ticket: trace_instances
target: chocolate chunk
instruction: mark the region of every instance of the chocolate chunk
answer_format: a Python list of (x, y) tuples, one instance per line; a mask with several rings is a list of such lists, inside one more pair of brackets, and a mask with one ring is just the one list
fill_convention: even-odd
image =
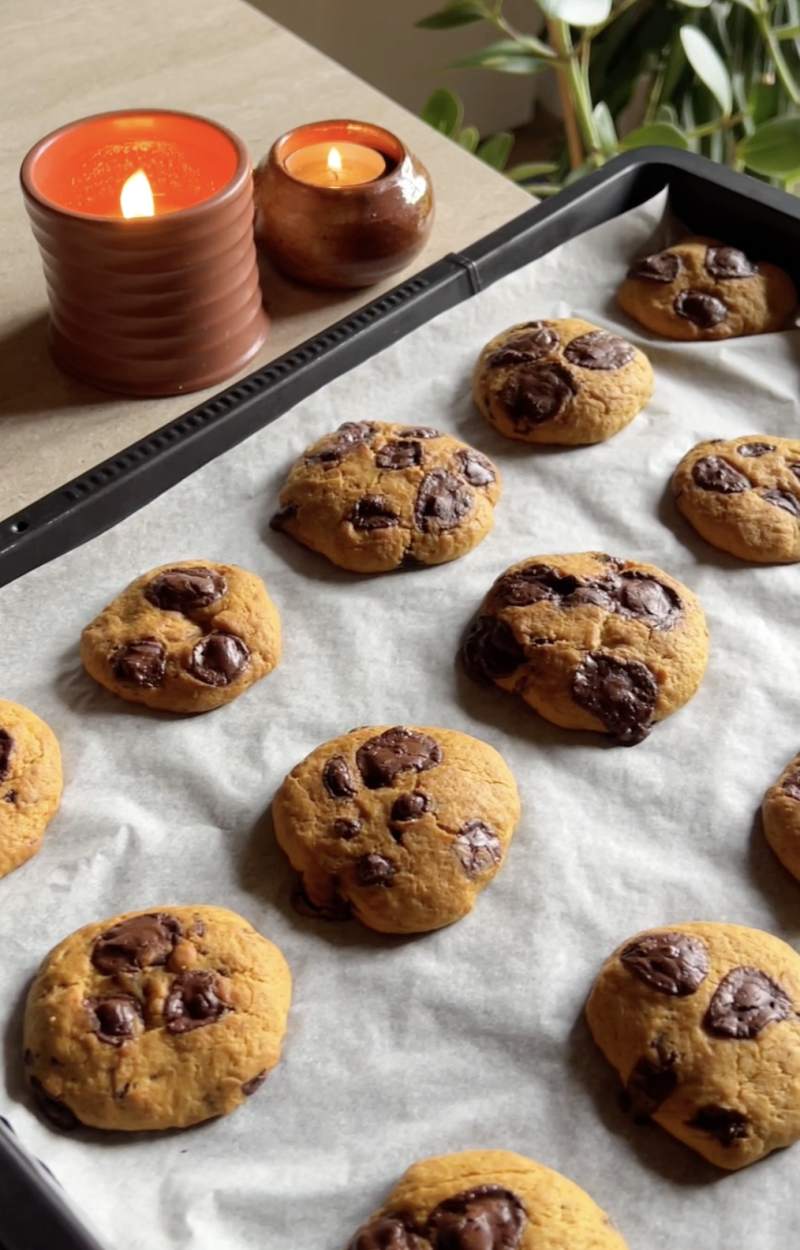
[(792, 464), (787, 464), (787, 468), (792, 472), (794, 476), (800, 479), (800, 463), (794, 463)]
[(359, 857), (355, 863), (355, 870), (357, 883), (362, 886), (375, 886), (390, 887), (397, 868), (383, 856), (373, 853)]
[(648, 575), (635, 571), (621, 573), (619, 585), (619, 601), (622, 614), (641, 620), (652, 629), (661, 630), (672, 628), (682, 614), (682, 602), (677, 593)]
[(678, 315), (703, 329), (711, 328), (727, 319), (728, 309), (721, 299), (700, 291), (688, 289), (679, 293), (673, 304), (673, 308)]
[(663, 251), (643, 258), (635, 263), (628, 273), (628, 278), (638, 278), (659, 283), (667, 284), (673, 281), (682, 269), (682, 260), (678, 254), (668, 251)]
[(403, 427), (403, 434), (405, 438), (412, 439), (431, 439), (443, 437), (442, 433), (438, 430), (431, 427), (420, 426), (414, 427)]
[(177, 918), (168, 913), (150, 913), (131, 917), (115, 925), (97, 938), (92, 949), (91, 962), (98, 971), (106, 975), (135, 972), (152, 966), (163, 965), (177, 942), (182, 936), (182, 927)]
[(760, 457), (776, 450), (775, 446), (764, 442), (752, 442), (738, 445), (736, 451), (741, 455), (747, 457)]
[(349, 905), (336, 894), (326, 904), (318, 905), (311, 902), (302, 884), (292, 892), (291, 899), (292, 908), (297, 914), (314, 919), (320, 919), (325, 921), (338, 922), (348, 919), (350, 915)]
[(338, 819), (334, 822), (333, 829), (334, 835), (340, 839), (348, 841), (357, 836), (361, 829), (361, 822), (356, 819)]
[(34, 1059), (33, 1053), (29, 1048), (25, 1048), (23, 1058), (25, 1066), (32, 1066)]
[(349, 765), (342, 755), (337, 755), (329, 759), (322, 770), (322, 782), (331, 798), (350, 798), (355, 796), (358, 787), (350, 771)]
[(800, 499), (790, 492), (775, 489), (759, 492), (762, 499), (766, 502), (774, 506), (782, 509), (794, 516), (800, 516)]
[(688, 1125), (711, 1135), (724, 1147), (730, 1147), (735, 1140), (747, 1138), (748, 1132), (748, 1119), (743, 1113), (714, 1104), (710, 1104), (699, 1109)]
[(620, 954), (621, 961), (628, 971), (652, 988), (663, 994), (682, 997), (694, 994), (708, 974), (709, 964), (707, 948), (697, 936), (669, 931), (661, 933), (648, 934), (627, 945)]
[(390, 820), (398, 822), (413, 821), (418, 819), (424, 814), (431, 809), (432, 803), (429, 796), (419, 791), (411, 793), (405, 793), (399, 796), (392, 806)]
[(166, 650), (162, 643), (151, 637), (126, 644), (116, 649), (111, 656), (112, 669), (115, 679), (143, 688), (153, 688), (162, 684), (166, 665)]
[(266, 1069), (249, 1080), (243, 1083), (241, 1088), (243, 1094), (247, 1097), (252, 1096), (264, 1083), (268, 1074)]
[(577, 703), (599, 719), (608, 733), (614, 736), (620, 744), (628, 746), (641, 742), (649, 734), (658, 693), (657, 681), (650, 669), (638, 661), (624, 661), (605, 654), (600, 653), (587, 656), (576, 672), (572, 684), (572, 696)]
[(741, 279), (758, 275), (758, 269), (741, 250), (721, 245), (720, 247), (708, 247), (706, 255), (705, 266), (707, 271), (713, 278), (722, 280)]
[(172, 1034), (180, 1034), (214, 1023), (230, 1010), (229, 1005), (220, 997), (221, 985), (217, 977), (208, 970), (182, 973), (174, 982), (164, 1006), (164, 1016), (166, 1031)]
[(523, 1203), (513, 1192), (495, 1184), (485, 1184), (445, 1199), (431, 1213), (425, 1231), (433, 1250), (518, 1250), (528, 1218)]
[(723, 493), (737, 493), (750, 489), (751, 485), (749, 479), (742, 474), (723, 458), (718, 456), (708, 456), (697, 461), (693, 467), (692, 474), (693, 480), (701, 489)]
[(83, 1126), (69, 1107), (62, 1101), (48, 1094), (38, 1077), (30, 1076), (29, 1082), (36, 1101), (41, 1111), (52, 1124), (63, 1131), (71, 1132)]
[(657, 1062), (644, 1055), (637, 1061), (629, 1076), (624, 1093), (624, 1106), (636, 1123), (647, 1123), (652, 1116), (673, 1092), (678, 1085), (678, 1076), (675, 1068), (676, 1056), (672, 1054), (659, 1054)]
[(461, 826), (456, 837), (455, 850), (468, 877), (474, 878), (502, 860), (502, 847), (499, 839), (490, 825), (479, 819), (474, 819)]
[(3, 797), (3, 801), (12, 804), (16, 801), (17, 793), (14, 789), (9, 789)]
[(461, 472), (470, 484), (474, 486), (486, 486), (495, 481), (497, 474), (491, 461), (481, 453), (472, 449), (466, 449), (456, 453), (454, 458)]
[(339, 463), (343, 458), (359, 446), (369, 444), (377, 432), (375, 427), (367, 423), (348, 422), (339, 427), (335, 433), (326, 438), (320, 450), (306, 456), (306, 461), (330, 465)]
[(394, 727), (362, 744), (356, 754), (356, 762), (365, 784), (370, 790), (390, 786), (398, 775), (408, 772), (425, 772), (442, 762), (443, 754), (440, 746), (431, 736), (401, 727)]
[(800, 771), (795, 771), (787, 776), (782, 783), (782, 788), (789, 797), (800, 802)]
[(141, 1008), (136, 999), (129, 995), (109, 995), (92, 997), (85, 1000), (84, 1004), (90, 1014), (93, 1030), (100, 1041), (115, 1046), (121, 1046), (123, 1042), (136, 1036), (138, 1024), (142, 1024)]
[(399, 518), (385, 497), (377, 495), (369, 495), (364, 497), (356, 503), (349, 521), (356, 530), (370, 530), (394, 527), (399, 523)]
[(214, 631), (207, 635), (193, 648), (188, 666), (191, 675), (205, 684), (218, 687), (232, 685), (250, 665), (250, 652), (245, 642), (239, 637), (233, 634)]
[(635, 356), (635, 348), (624, 339), (605, 330), (597, 330), (580, 336), (572, 340), (565, 349), (564, 356), (571, 364), (590, 370), (616, 371), (628, 364)]
[(14, 750), (14, 740), (10, 733), (0, 727), (0, 782), (6, 780), (11, 772), (11, 760)]
[(289, 504), (284, 507), (274, 514), (269, 523), (271, 529), (280, 531), (285, 527), (286, 523), (295, 517), (299, 510), (297, 505), (293, 504)]
[(755, 968), (740, 966), (728, 973), (720, 983), (709, 1005), (703, 1024), (707, 1031), (715, 1036), (740, 1039), (755, 1037), (770, 1024), (785, 1020), (794, 1014), (791, 1000), (784, 990), (765, 973)]
[(521, 430), (541, 424), (559, 415), (579, 391), (579, 385), (569, 370), (556, 363), (524, 367), (515, 371), (507, 380), (499, 393), (498, 398), (517, 428)]
[(510, 626), (502, 619), (486, 616), (477, 616), (471, 624), (461, 650), (461, 660), (468, 675), (479, 680), (493, 680), (510, 676), (525, 662), (525, 651), (517, 641)]
[(377, 466), (384, 469), (397, 470), (403, 469), (419, 464), (422, 459), (422, 447), (420, 441), (410, 440), (401, 440), (388, 443), (376, 453), (375, 460)]
[(474, 506), (474, 496), (468, 485), (462, 480), (442, 469), (437, 469), (427, 474), (420, 485), (414, 509), (416, 525), (424, 533), (448, 531), (455, 529)]
[(423, 1246), (410, 1225), (402, 1216), (387, 1215), (375, 1217), (360, 1227), (349, 1242), (346, 1250), (423, 1250)]
[(519, 365), (536, 361), (556, 350), (560, 343), (558, 331), (554, 327), (535, 322), (530, 325), (527, 331), (516, 336), (490, 354), (485, 363), (490, 368)]
[(185, 613), (206, 607), (224, 595), (227, 590), (227, 581), (222, 574), (204, 566), (170, 569), (160, 573), (150, 582), (145, 591), (145, 598), (156, 607)]
[(533, 563), (503, 575), (496, 581), (492, 591), (493, 596), (500, 606), (527, 606), (543, 600), (559, 600), (571, 595), (581, 584), (577, 578), (571, 575), (563, 575), (550, 565)]

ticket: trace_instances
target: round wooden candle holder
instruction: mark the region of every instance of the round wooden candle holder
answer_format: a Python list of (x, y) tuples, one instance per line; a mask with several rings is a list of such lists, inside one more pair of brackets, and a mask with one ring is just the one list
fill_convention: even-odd
[[(101, 388), (131, 396), (156, 397), (198, 390), (224, 381), (243, 368), (265, 341), (270, 324), (262, 306), (253, 229), (252, 167), (246, 147), (232, 132), (202, 117), (164, 110), (128, 110), (82, 118), (47, 135), (28, 153), (20, 170), (23, 196), (43, 262), (50, 306), (49, 342), (54, 359), (65, 372)], [(129, 176), (142, 168), (153, 188), (155, 215), (125, 219), (120, 206), (121, 189)]]
[[(406, 267), (425, 245), (433, 222), (434, 210), (433, 188), (427, 170), (396, 136), (378, 126), (360, 121), (330, 120), (299, 127), (278, 139), (255, 173), (256, 237), (280, 271), (307, 284), (340, 289), (369, 286)], [(355, 144), (382, 155), (386, 169), (372, 180), (353, 185), (313, 185), (290, 172), (291, 158), (306, 148)]]

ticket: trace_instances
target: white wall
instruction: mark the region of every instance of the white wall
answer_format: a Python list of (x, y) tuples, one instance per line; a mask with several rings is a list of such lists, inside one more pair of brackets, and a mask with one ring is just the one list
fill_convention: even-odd
[[(248, 0), (255, 7), (417, 115), (432, 91), (445, 86), (459, 94), (465, 103), (465, 122), (477, 126), (483, 136), (529, 121), (536, 79), (476, 69), (444, 71), (444, 65), (502, 37), (483, 22), (444, 31), (417, 30), (413, 23), (443, 7), (445, 0)], [(529, 0), (506, 0), (505, 15), (520, 31), (534, 32), (538, 12)]]

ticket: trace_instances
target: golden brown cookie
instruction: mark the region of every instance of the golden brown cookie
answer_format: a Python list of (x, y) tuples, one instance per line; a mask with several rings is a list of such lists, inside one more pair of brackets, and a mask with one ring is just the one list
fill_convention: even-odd
[(523, 1156), (508, 1151), (490, 1150), (458, 1153), (425, 1160), (411, 1165), (383, 1206), (358, 1229), (348, 1244), (347, 1250), (625, 1250), (626, 1243), (607, 1216), (582, 1189), (562, 1175)]
[(59, 745), (50, 727), (28, 709), (12, 702), (0, 700), (0, 877), (5, 876), (37, 853), (46, 827), (59, 806), (62, 790), (62, 769)]
[(176, 713), (200, 713), (232, 701), (275, 667), (282, 653), (279, 615), (259, 576), (235, 566), (201, 561), (182, 561), (156, 568), (138, 578), (82, 631), (81, 658), (92, 678), (125, 700)]
[(766, 792), (762, 805), (763, 831), (766, 839), (782, 864), (800, 881), (800, 754), (797, 754)]
[(636, 1122), (654, 1121), (716, 1165), (736, 1170), (779, 1148), (791, 1145), (800, 1135), (800, 957), (789, 945), (763, 931), (726, 924), (692, 923), (645, 931), (620, 946), (603, 966), (587, 1002), (586, 1013), (594, 1039), (622, 1079), (630, 1110)]
[(484, 348), (473, 371), (472, 386), (474, 399), (483, 416), (504, 436), (532, 443), (579, 445), (604, 441), (627, 425), (647, 403), (653, 391), (653, 372), (645, 354), (618, 336), (580, 319), (541, 320), (517, 324), (494, 337)]
[(647, 737), (653, 724), (677, 710), (696, 692), (707, 665), (708, 631), (700, 602), (688, 588), (653, 565), (612, 558), (602, 553), (535, 556), (509, 568), (495, 582), (469, 626), (460, 654), (468, 675), (519, 695), (545, 718), (564, 728), (606, 731), (622, 745), (634, 745)]
[(680, 461), (672, 480), (672, 488), (679, 508), (702, 537), (717, 547), (742, 559), (766, 563), (787, 563), (800, 561), (800, 441), (763, 435), (748, 435), (729, 440), (714, 439), (699, 443)]
[(27, 1077), (42, 1112), (60, 1128), (70, 1129), (82, 1124), (102, 1129), (129, 1130), (181, 1128), (232, 1111), (256, 1091), (279, 1060), (291, 994), (291, 977), (282, 953), (239, 915), (217, 907), (197, 906), (133, 912), (85, 926), (60, 943), (43, 961), (28, 994), (24, 1029), (24, 1060)]
[(347, 905), (363, 923), (384, 933), (410, 933), (434, 930), (459, 920), (472, 909), (477, 895), (500, 870), (521, 809), (514, 777), (499, 754), (485, 743), (457, 731), (436, 728), (364, 727), (323, 744), (292, 770), (276, 794), (272, 809), (277, 840), (303, 878), (303, 894), (310, 907), (328, 918), (345, 915)]
[(658, 253), (643, 258), (635, 263), (617, 294), (618, 302), (626, 313), (648, 329), (667, 338), (682, 340), (715, 340), (780, 330), (797, 303), (797, 293), (789, 275), (772, 263), (752, 261), (741, 251), (710, 238), (688, 238)]
[(292, 467), (280, 495), (280, 509), (270, 524), (345, 569), (363, 573), (386, 572), (408, 564), (436, 565), (458, 558), (476, 546), (493, 526), (493, 509), (502, 489), (498, 469), (487, 457), (455, 438), (430, 427), (373, 422), (348, 422), (308, 447)]

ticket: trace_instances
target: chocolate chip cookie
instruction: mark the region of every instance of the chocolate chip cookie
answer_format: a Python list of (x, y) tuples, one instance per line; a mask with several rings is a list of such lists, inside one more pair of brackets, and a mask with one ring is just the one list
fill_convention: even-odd
[(656, 334), (679, 340), (714, 340), (780, 330), (797, 303), (797, 293), (789, 275), (773, 264), (753, 261), (743, 252), (713, 239), (700, 237), (687, 239), (658, 253), (640, 259), (631, 268), (617, 295), (618, 302), (627, 314)]
[(257, 1090), (279, 1059), (291, 994), (291, 977), (281, 952), (235, 913), (216, 907), (198, 906), (133, 912), (85, 926), (59, 944), (44, 960), (29, 991), (24, 1024), (24, 1066), (34, 1097), (44, 1115), (63, 1130), (85, 1125), (101, 1129), (130, 1130), (181, 1128), (232, 1111)]
[(459, 920), (472, 909), (477, 895), (499, 872), (521, 810), (515, 780), (501, 756), (489, 745), (456, 730), (397, 727), (363, 727), (322, 745), (292, 770), (276, 794), (272, 809), (277, 840), (303, 878), (300, 904), (327, 918), (340, 918), (350, 909), (366, 925), (386, 933), (413, 933), (437, 929)]
[(345, 569), (363, 573), (387, 572), (404, 565), (433, 565), (453, 560), (474, 548), (493, 527), (493, 508), (501, 492), (499, 469), (485, 456), (457, 439), (430, 427), (373, 422), (349, 422), (307, 448), (293, 466), (279, 497), (280, 508), (270, 524)]
[(518, 1154), (497, 1150), (462, 1152), (425, 1160), (411, 1166), (380, 1209), (361, 1226), (348, 1243), (347, 1250), (574, 1250), (624, 1250), (627, 1244), (608, 1218), (586, 1192), (560, 1174)]
[(800, 881), (800, 753), (790, 762), (766, 792), (762, 805), (763, 830), (766, 839), (781, 862), (796, 878)]
[(47, 724), (24, 706), (0, 699), (0, 877), (5, 876), (37, 853), (46, 827), (59, 806), (63, 786), (60, 749), (55, 736)]
[(783, 941), (758, 930), (725, 924), (691, 923), (643, 932), (621, 945), (605, 963), (587, 1001), (586, 1012), (594, 1040), (619, 1073), (625, 1090), (624, 1102), (637, 1122), (654, 1121), (721, 1168), (738, 1169), (800, 1138), (800, 956)]
[(679, 508), (702, 537), (715, 546), (742, 559), (764, 563), (788, 563), (800, 561), (800, 441), (763, 435), (749, 435), (729, 440), (715, 439), (698, 443), (679, 463), (672, 480), (672, 488)]
[(84, 629), (81, 641), (81, 659), (89, 674), (103, 686), (129, 701), (176, 713), (200, 713), (232, 701), (275, 667), (282, 651), (279, 615), (259, 576), (232, 565), (195, 561), (183, 561), (159, 567), (138, 578)]
[(475, 401), (482, 414), (502, 435), (531, 443), (579, 445), (604, 441), (627, 425), (647, 403), (653, 391), (653, 372), (644, 353), (617, 335), (577, 318), (519, 323), (497, 335), (485, 346), (473, 371), (472, 386)]
[(708, 637), (704, 614), (698, 599), (687, 587), (654, 566), (595, 553), (535, 556), (509, 568), (496, 580), (468, 628), (460, 652), (465, 671), (477, 680), (490, 681), (522, 698), (547, 719), (564, 728), (601, 730), (626, 747), (642, 742), (654, 724), (678, 709), (697, 691), (707, 663)]

